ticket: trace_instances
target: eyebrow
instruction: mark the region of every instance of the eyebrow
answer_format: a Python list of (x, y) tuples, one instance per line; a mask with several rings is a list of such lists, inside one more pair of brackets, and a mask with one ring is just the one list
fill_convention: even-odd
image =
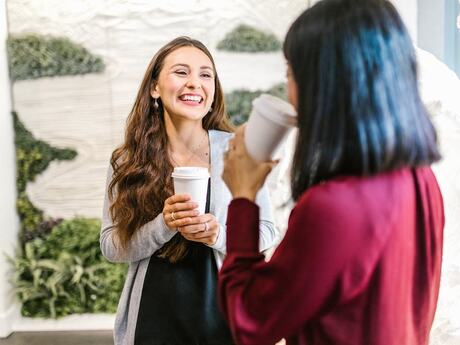
[[(186, 64), (181, 63), (177, 63), (177, 64), (172, 65), (170, 69), (172, 69), (172, 68), (180, 66), (190, 68), (190, 66)], [(213, 70), (210, 66), (204, 65), (199, 68), (201, 69), (208, 69), (212, 71), (213, 71)]]

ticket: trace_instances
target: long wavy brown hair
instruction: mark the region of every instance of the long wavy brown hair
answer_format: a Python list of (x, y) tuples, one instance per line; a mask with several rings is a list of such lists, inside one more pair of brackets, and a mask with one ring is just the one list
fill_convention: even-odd
[[(159, 98), (157, 110), (154, 106), (154, 100), (151, 93), (157, 82), (166, 57), (172, 52), (181, 47), (194, 47), (200, 50), (208, 56), (212, 63), (215, 77), (215, 93), (211, 111), (202, 120), (202, 125), (205, 130), (216, 129), (231, 132), (232, 128), (226, 116), (223, 91), (217, 74), (214, 61), (208, 49), (199, 41), (186, 37), (178, 37), (161, 48), (154, 56), (149, 64), (140, 87), (134, 104), (127, 119), (124, 141), (122, 145), (115, 149), (111, 157), (111, 164), (113, 168), (113, 176), (109, 186), (109, 197), (111, 201), (110, 212), (115, 226), (117, 239), (116, 243), (120, 245), (122, 250), (129, 250), (130, 241), (139, 229), (145, 224), (152, 220), (162, 212), (165, 200), (173, 194), (173, 188), (171, 176), (173, 165), (168, 153), (168, 138), (166, 132), (163, 107)], [(175, 263), (187, 254), (188, 241), (178, 233), (155, 254)]]

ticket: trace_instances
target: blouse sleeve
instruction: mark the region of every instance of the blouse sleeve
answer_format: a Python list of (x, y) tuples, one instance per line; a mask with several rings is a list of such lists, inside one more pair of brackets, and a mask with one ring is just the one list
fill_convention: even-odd
[(116, 230), (109, 212), (110, 202), (108, 195), (108, 186), (112, 178), (113, 171), (111, 165), (108, 171), (104, 202), (103, 208), (102, 223), (100, 235), (100, 247), (104, 257), (113, 262), (133, 262), (141, 260), (151, 256), (155, 252), (159, 249), (175, 235), (177, 231), (168, 228), (165, 223), (161, 213), (151, 221), (145, 224), (136, 231), (130, 242), (130, 247), (126, 250), (122, 250), (117, 242)]

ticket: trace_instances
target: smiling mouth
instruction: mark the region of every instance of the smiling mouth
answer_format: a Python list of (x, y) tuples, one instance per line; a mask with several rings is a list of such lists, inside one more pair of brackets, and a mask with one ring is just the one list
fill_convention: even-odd
[(203, 97), (196, 95), (183, 95), (178, 98), (182, 101), (188, 102), (192, 102), (196, 104), (201, 104), (203, 101)]

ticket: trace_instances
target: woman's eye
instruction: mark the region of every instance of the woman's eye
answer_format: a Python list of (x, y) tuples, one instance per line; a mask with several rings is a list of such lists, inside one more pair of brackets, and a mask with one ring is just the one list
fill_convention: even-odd
[(205, 73), (201, 75), (202, 77), (207, 78), (212, 78), (212, 75), (208, 73)]
[(180, 70), (179, 71), (175, 71), (175, 73), (179, 75), (184, 76), (187, 74), (186, 71)]

